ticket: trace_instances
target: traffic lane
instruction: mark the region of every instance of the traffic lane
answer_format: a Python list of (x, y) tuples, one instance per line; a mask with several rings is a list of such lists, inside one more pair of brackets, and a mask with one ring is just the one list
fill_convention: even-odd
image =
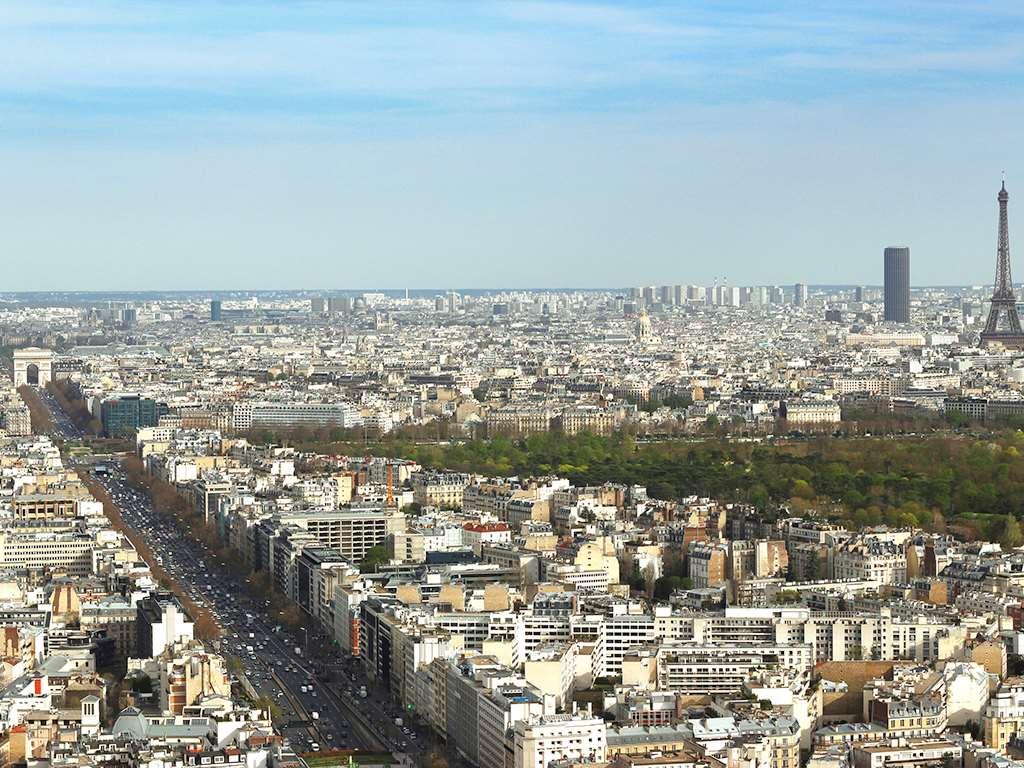
[[(243, 612), (235, 603), (239, 602), (253, 610), (260, 609), (251, 600), (235, 600), (227, 591), (214, 591), (202, 588), (212, 581), (226, 587), (242, 587), (241, 581), (210, 572), (206, 558), (192, 546), (183, 543), (170, 523), (155, 520), (155, 512), (145, 504), (145, 497), (127, 486), (121, 477), (113, 477), (109, 483), (103, 483), (131, 525), (140, 527), (147, 524), (158, 531), (158, 539), (171, 546), (166, 559), (169, 567), (190, 596), (204, 603), (208, 603), (219, 613), (218, 617), (228, 634), (223, 640), (224, 644), (241, 652), (244, 673), (255, 681), (258, 692), (271, 697), (282, 709), (283, 716), (289, 716), (293, 720), (301, 718), (287, 703), (288, 698), (279, 686), (268, 684), (255, 667), (255, 656), (244, 653), (247, 628), (253, 640), (257, 634), (263, 635), (259, 649), (264, 652), (268, 641), (272, 640), (271, 629), (267, 623), (258, 621), (243, 627)], [(323, 721), (318, 728), (324, 732), (324, 740), (334, 743), (358, 745), (358, 741), (348, 732), (349, 724), (343, 715), (336, 718), (321, 716)], [(281, 643), (271, 657), (275, 664), (281, 666), (291, 661), (287, 644)], [(302, 729), (291, 728), (286, 725), (283, 729), (297, 742), (308, 746), (311, 741), (308, 733)], [(302, 677), (295, 671), (294, 688), (300, 691)], [(307, 694), (309, 706), (316, 702), (318, 696)]]
[[(126, 521), (139, 528), (145, 525), (155, 526), (157, 531), (166, 534), (163, 538), (170, 545), (164, 565), (182, 584), (193, 598), (205, 602), (208, 597), (213, 607), (221, 612), (227, 628), (235, 630), (234, 634), (248, 630), (255, 635), (257, 630), (263, 636), (264, 644), (275, 642), (273, 631), (265, 621), (244, 627), (237, 621), (239, 615), (232, 605), (233, 601), (226, 600), (226, 591), (215, 591), (211, 594), (201, 588), (205, 579), (222, 578), (218, 575), (212, 575), (201, 559), (207, 556), (178, 537), (171, 542), (171, 524), (155, 521), (156, 514), (144, 496), (137, 491), (129, 495), (133, 503), (128, 506)], [(109, 491), (116, 490), (115, 501), (121, 510), (121, 503), (129, 494), (125, 490), (125, 479), (119, 471), (104, 486)], [(329, 696), (323, 698), (335, 716), (328, 718), (322, 728), (326, 730), (329, 724), (339, 731), (334, 721), (349, 723), (338, 703)], [(289, 649), (286, 644), (280, 642), (273, 657), (283, 662), (288, 657)], [(300, 695), (302, 682), (296, 673), (290, 687), (292, 694), (297, 688)], [(401, 740), (391, 733), (390, 748), (401, 748)], [(348, 734), (341, 733), (345, 742), (353, 741)], [(288, 634), (288, 642), (295, 643), (298, 639)], [(307, 681), (307, 685), (316, 685), (315, 680), (311, 683)], [(241, 586), (241, 580), (236, 580), (236, 585)], [(317, 696), (310, 696), (311, 703)], [(192, 566), (191, 571), (184, 563)], [(333, 730), (324, 736), (333, 734)], [(200, 593), (203, 598), (196, 598)], [(232, 617), (237, 623), (232, 624)]]
[[(147, 498), (143, 494), (127, 487), (125, 474), (118, 469), (110, 478), (108, 490), (117, 489), (115, 502), (130, 501), (132, 523), (155, 526), (159, 538), (170, 545), (169, 556), (164, 564), (191, 594), (202, 593), (202, 603), (208, 597), (214, 610), (222, 614), (222, 620), (226, 623), (240, 618), (233, 600), (225, 600), (228, 592), (214, 591), (212, 595), (202, 588), (212, 579), (225, 580), (241, 588), (242, 580), (233, 577), (210, 574), (204, 560), (208, 555), (200, 551), (193, 542), (181, 539), (171, 523), (159, 521)], [(387, 723), (384, 734), (393, 749), (409, 748), (408, 742), (418, 740), (392, 724), (389, 718), (379, 710), (378, 702), (360, 701), (360, 706), (373, 711), (373, 725), (378, 728), (381, 722)], [(281, 660), (288, 658), (298, 639), (295, 635), (285, 632), (288, 643), (280, 643), (278, 656)], [(260, 620), (244, 629), (259, 631), (271, 643), (275, 639), (268, 621)], [(291, 684), (301, 692), (302, 679), (297, 674)], [(264, 616), (262, 607), (252, 604), (258, 616)], [(327, 698), (336, 709), (338, 704), (328, 692)], [(306, 684), (318, 690), (316, 680), (311, 683), (307, 679)], [(231, 629), (243, 629), (233, 625)]]
[(83, 431), (74, 424), (57, 402), (50, 392), (44, 388), (36, 388), (41, 401), (46, 407), (59, 436), (67, 438), (77, 438), (83, 436)]

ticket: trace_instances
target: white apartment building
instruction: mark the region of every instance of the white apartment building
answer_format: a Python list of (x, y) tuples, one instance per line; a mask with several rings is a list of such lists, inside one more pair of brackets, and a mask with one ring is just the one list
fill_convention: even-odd
[(584, 760), (595, 763), (603, 763), (607, 758), (607, 745), (605, 720), (586, 714), (557, 714), (553, 715), (534, 716), (514, 724), (514, 768), (546, 768), (554, 760)]
[(656, 669), (658, 688), (693, 695), (707, 695), (732, 693), (741, 689), (755, 672), (776, 667), (797, 670), (811, 670), (815, 662), (813, 647), (808, 643), (778, 646), (737, 646), (715, 647), (694, 644), (676, 645), (662, 645), (656, 653)]
[(942, 670), (944, 680), (948, 723), (952, 727), (961, 727), (973, 720), (977, 720), (989, 699), (989, 676), (984, 667), (979, 664), (971, 662), (948, 662)]
[(546, 710), (545, 703), (530, 686), (507, 681), (480, 693), (477, 704), (478, 726), (478, 753), (480, 766), (496, 766), (500, 768), (511, 768), (514, 764), (514, 740), (510, 737), (513, 724), (531, 717), (551, 713)]
[(907, 584), (907, 563), (904, 548), (896, 543), (861, 537), (857, 537), (832, 548), (830, 552), (833, 578), (842, 579), (874, 580), (882, 584)]
[(433, 618), (434, 625), (454, 635), (463, 635), (465, 649), (470, 650), (482, 651), (484, 641), (488, 639), (490, 635), (491, 614), (487, 613), (452, 612), (436, 613)]
[(406, 518), (396, 510), (375, 508), (363, 509), (353, 508), (323, 512), (286, 514), (280, 516), (280, 525), (295, 525), (308, 531), (322, 545), (336, 550), (351, 562), (357, 562), (363, 559), (369, 549), (384, 543), (390, 534), (405, 530)]
[(562, 643), (567, 642), (572, 638), (571, 623), (571, 616), (567, 614), (550, 615), (546, 614), (530, 613), (521, 615), (517, 618), (516, 625), (514, 659), (519, 663), (537, 649), (548, 643)]
[(422, 471), (411, 474), (411, 480), (414, 502), (422, 506), (435, 506), (445, 508), (462, 508), (465, 489), (469, 481), (468, 476), (459, 473), (431, 472)]
[(606, 618), (603, 624), (604, 667), (600, 675), (621, 675), (623, 659), (630, 650), (652, 643), (664, 635), (659, 635), (654, 616), (647, 614), (631, 615), (627, 614)]
[(545, 579), (549, 581), (558, 582), (571, 586), (576, 592), (607, 592), (609, 587), (609, 574), (607, 570), (588, 570), (584, 567), (573, 564), (558, 563), (545, 568)]
[(853, 768), (884, 768), (891, 765), (903, 766), (907, 768), (922, 768), (926, 766), (942, 765), (947, 764), (960, 765), (963, 749), (960, 744), (941, 738), (916, 740), (898, 740), (885, 744), (861, 744), (852, 749), (849, 756), (849, 765)]
[(93, 550), (98, 546), (95, 538), (84, 534), (51, 533), (27, 534), (0, 533), (0, 569), (65, 569), (70, 576), (84, 577), (92, 574), (93, 558)]
[(246, 431), (256, 428), (276, 428), (319, 427), (331, 426), (345, 428), (356, 427), (362, 425), (362, 417), (359, 410), (353, 404), (341, 402), (335, 403), (301, 402), (286, 401), (278, 402), (248, 402), (236, 402), (232, 408), (232, 426), (235, 431)]
[(838, 402), (826, 400), (819, 401), (798, 401), (786, 402), (783, 407), (783, 416), (789, 425), (812, 425), (837, 423), (841, 421), (841, 409)]
[(509, 544), (511, 540), (511, 530), (506, 522), (491, 523), (472, 522), (463, 524), (462, 537), (463, 546), (469, 546), (478, 557), (482, 546)]
[(562, 710), (567, 709), (575, 689), (576, 673), (576, 664), (579, 648), (575, 643), (565, 643), (549, 642), (528, 653), (523, 663), (523, 673), (527, 681), (542, 693), (552, 695), (557, 709)]

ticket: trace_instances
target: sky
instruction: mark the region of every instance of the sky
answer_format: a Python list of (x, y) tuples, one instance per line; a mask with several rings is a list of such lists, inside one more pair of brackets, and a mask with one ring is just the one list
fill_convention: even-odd
[(915, 285), (987, 284), (993, 280), (999, 179), (1005, 171), (1010, 198), (1011, 254), (1024, 239), (1024, 150), (1024, 5), (1017, 1), (859, 0), (848, 2), (592, 2), (282, 1), (5, 0), (0, 6), (0, 173), (6, 188), (0, 221), (4, 290), (284, 289), (606, 287), (652, 284), (881, 283), (883, 247), (909, 245)]

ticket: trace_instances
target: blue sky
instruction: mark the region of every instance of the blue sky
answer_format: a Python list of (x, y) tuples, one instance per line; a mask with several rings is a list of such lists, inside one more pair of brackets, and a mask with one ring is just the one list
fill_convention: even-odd
[[(596, 286), (729, 280), (734, 283), (879, 282), (884, 245), (910, 244), (915, 284), (989, 283), (994, 264), (995, 196), (1000, 170), (1024, 196), (1021, 87), (1024, 62), (1024, 5), (1012, 2), (448, 2), (23, 2), (0, 4), (0, 155), (8, 188), (0, 245), (10, 261), (9, 289)], [(1011, 248), (1017, 219), (1011, 206)]]

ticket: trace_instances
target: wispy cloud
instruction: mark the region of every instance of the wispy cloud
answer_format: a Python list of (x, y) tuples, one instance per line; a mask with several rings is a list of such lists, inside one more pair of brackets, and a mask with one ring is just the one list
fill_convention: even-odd
[(906, 96), (943, 89), (996, 90), (1021, 79), (1024, 54), (1020, 9), (1012, 3), (848, 2), (815, 9), (798, 2), (774, 4), (769, 12), (758, 2), (503, 2), (310, 2), (158, 0), (128, 4), (80, 0), (45, 4), (11, 0), (0, 7), (0, 105), (19, 113), (86, 123), (95, 116), (136, 126), (161, 114), (206, 116), (226, 111), (258, 122), (268, 114), (385, 122), (397, 116), (411, 128), (410, 115), (427, 120), (486, 115), (644, 112), (771, 100), (794, 103), (900, 93)]

